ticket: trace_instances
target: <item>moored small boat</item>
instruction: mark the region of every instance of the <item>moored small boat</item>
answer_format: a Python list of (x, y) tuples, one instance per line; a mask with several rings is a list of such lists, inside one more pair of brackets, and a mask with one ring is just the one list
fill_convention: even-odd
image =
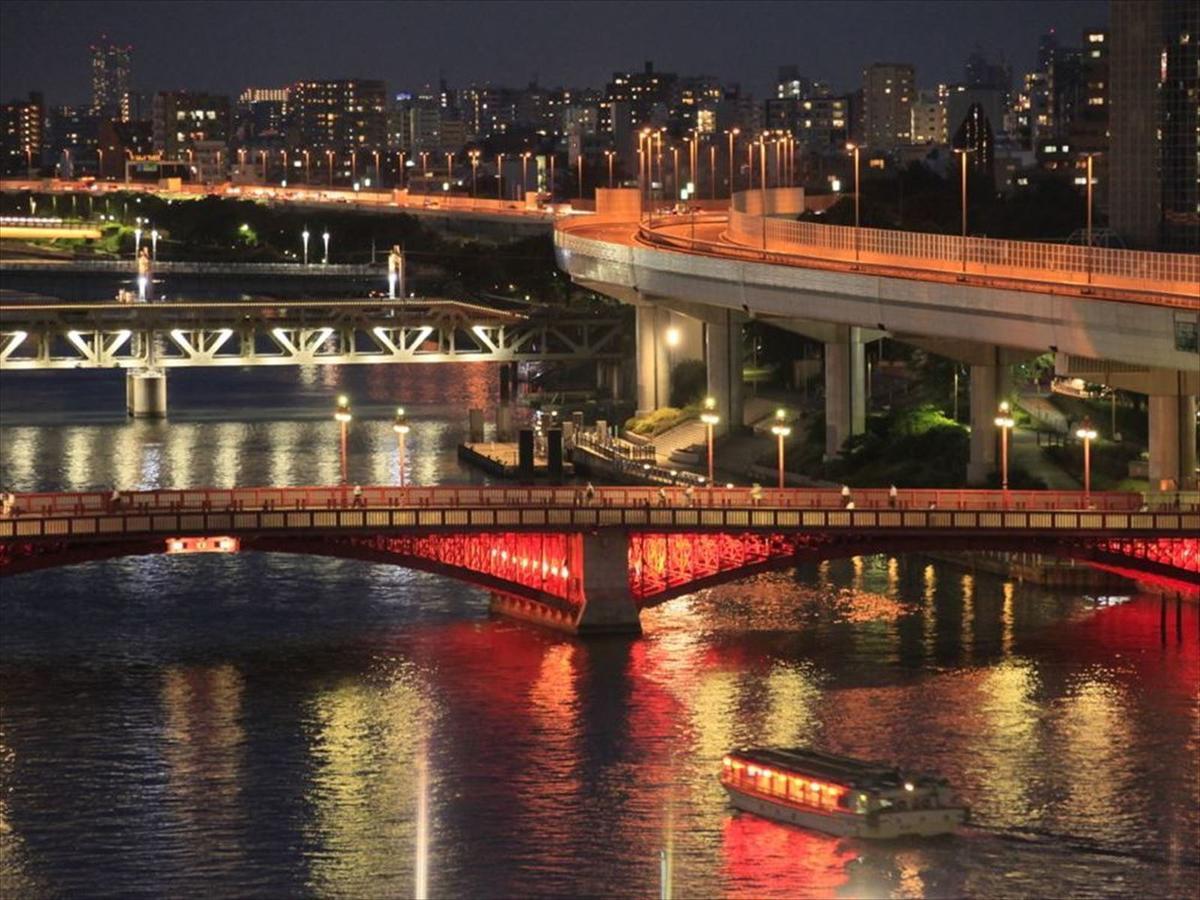
[(888, 839), (906, 836), (931, 836), (950, 833), (967, 820), (968, 808), (957, 800), (946, 781), (934, 775), (908, 775), (895, 768), (806, 749), (778, 749), (754, 748), (733, 751), (724, 758), (720, 780), (736, 808), (775, 820), (836, 835), (873, 839)]

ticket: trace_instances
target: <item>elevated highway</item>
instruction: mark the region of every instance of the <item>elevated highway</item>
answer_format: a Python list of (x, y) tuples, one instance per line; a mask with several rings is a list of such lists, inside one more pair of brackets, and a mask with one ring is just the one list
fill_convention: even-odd
[(664, 337), (668, 329), (701, 331), (692, 343), (708, 361), (710, 391), (728, 411), (740, 406), (738, 341), (730, 339), (750, 316), (808, 335), (825, 343), (827, 453), (834, 456), (848, 436), (863, 431), (865, 415), (864, 342), (887, 336), (917, 344), (972, 366), (972, 481), (982, 481), (995, 466), (995, 435), (991, 425), (1009, 364), (1046, 352), (1056, 353), (1061, 370), (1151, 396), (1151, 477), (1186, 486), (1195, 468), (1195, 396), (1200, 390), (1200, 255), (1131, 252), (1081, 247), (826, 226), (742, 211), (749, 205), (743, 196), (728, 213), (644, 218), (606, 212), (602, 198), (599, 216), (556, 222), (555, 241), (559, 265), (574, 281), (637, 306), (639, 331), (639, 408), (651, 408), (665, 396), (670, 360)]

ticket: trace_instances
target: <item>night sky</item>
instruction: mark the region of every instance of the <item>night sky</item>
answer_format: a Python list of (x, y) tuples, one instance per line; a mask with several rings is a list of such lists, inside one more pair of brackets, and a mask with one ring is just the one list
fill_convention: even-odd
[(0, 98), (10, 99), (40, 88), (51, 105), (89, 100), (88, 45), (101, 33), (134, 45), (134, 87), (140, 91), (186, 88), (236, 94), (245, 86), (281, 86), (302, 78), (383, 77), (390, 90), (412, 89), (443, 76), (454, 87), (481, 80), (520, 88), (536, 75), (542, 86), (603, 86), (615, 69), (638, 69), (649, 58), (663, 71), (712, 74), (753, 91), (759, 100), (773, 91), (776, 66), (796, 62), (804, 75), (830, 81), (839, 91), (859, 87), (863, 65), (873, 61), (914, 62), (920, 87), (961, 79), (964, 58), (975, 43), (1011, 62), (1017, 75), (1033, 66), (1038, 35), (1053, 25), (1064, 43), (1078, 44), (1081, 29), (1107, 24), (1107, 0), (957, 0), (938, 2), (854, 0), (799, 2), (397, 2), (103, 2), (0, 2)]

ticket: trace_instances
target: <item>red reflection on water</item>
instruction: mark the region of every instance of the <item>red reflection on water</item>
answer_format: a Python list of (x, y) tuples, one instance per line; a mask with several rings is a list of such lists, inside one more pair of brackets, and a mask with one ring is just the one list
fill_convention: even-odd
[(367, 379), (368, 399), (374, 403), (403, 403), (413, 405), (428, 405), (465, 404), (467, 408), (489, 408), (494, 405), (499, 391), (499, 373), (497, 364), (483, 362), (441, 363), (394, 364), (369, 367)]
[(722, 869), (729, 897), (829, 897), (844, 893), (851, 880), (846, 866), (857, 856), (841, 838), (780, 824), (749, 814), (736, 814), (727, 818), (723, 831), (723, 850)]
[[(1061, 640), (1086, 654), (1090, 648), (1095, 648), (1102, 657), (1108, 650), (1117, 652), (1132, 647), (1144, 647), (1162, 644), (1180, 664), (1178, 671), (1184, 684), (1200, 684), (1200, 607), (1189, 601), (1178, 602), (1174, 597), (1161, 598), (1153, 595), (1140, 595), (1123, 602), (1121, 598), (1111, 598), (1111, 604), (1085, 617), (1063, 623), (1060, 627)], [(1161, 669), (1163, 660), (1158, 658), (1153, 666)]]

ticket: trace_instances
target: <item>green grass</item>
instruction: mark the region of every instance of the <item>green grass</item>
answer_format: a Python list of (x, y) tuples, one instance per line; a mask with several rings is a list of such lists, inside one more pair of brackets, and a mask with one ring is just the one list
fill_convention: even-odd
[(660, 434), (687, 420), (695, 417), (699, 411), (698, 405), (690, 405), (681, 408), (669, 407), (663, 407), (649, 412), (641, 416), (633, 416), (625, 422), (625, 429), (635, 434), (650, 437)]

